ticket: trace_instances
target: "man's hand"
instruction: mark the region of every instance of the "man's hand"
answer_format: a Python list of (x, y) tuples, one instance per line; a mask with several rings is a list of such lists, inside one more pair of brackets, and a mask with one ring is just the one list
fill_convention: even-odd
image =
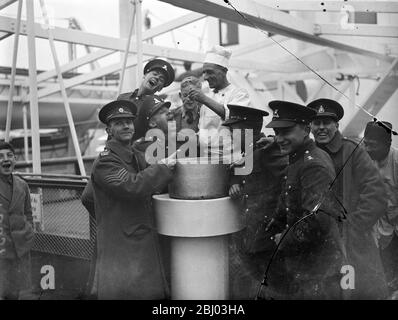
[(243, 196), (243, 189), (240, 184), (235, 184), (231, 186), (229, 190), (229, 196), (233, 199), (237, 199)]
[(274, 143), (275, 139), (274, 137), (263, 137), (258, 140), (257, 139), (256, 143), (255, 143), (257, 147), (262, 149), (266, 149), (272, 145)]
[(199, 88), (192, 87), (189, 89), (188, 96), (191, 100), (193, 100), (203, 104), (205, 103), (207, 97), (206, 96)]
[(282, 236), (282, 233), (277, 233), (273, 238), (274, 242), (275, 240), (276, 245), (278, 245)]
[(158, 164), (163, 164), (167, 166), (170, 170), (173, 170), (175, 167), (177, 160), (177, 154), (181, 151), (178, 149), (177, 151), (172, 154), (168, 157), (158, 161)]

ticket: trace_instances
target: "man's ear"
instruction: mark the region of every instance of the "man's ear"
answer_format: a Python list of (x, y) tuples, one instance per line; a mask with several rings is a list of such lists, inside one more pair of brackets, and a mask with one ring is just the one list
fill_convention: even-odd
[(107, 134), (110, 136), (111, 136), (111, 131), (109, 127), (106, 127), (105, 129)]
[(150, 128), (156, 128), (157, 126), (156, 122), (151, 118), (152, 119), (150, 119), (148, 124)]
[(336, 128), (339, 129), (339, 122), (336, 122)]
[(310, 124), (306, 124), (305, 126), (304, 124), (304, 129), (307, 134), (308, 135), (309, 135), (311, 131), (311, 127)]

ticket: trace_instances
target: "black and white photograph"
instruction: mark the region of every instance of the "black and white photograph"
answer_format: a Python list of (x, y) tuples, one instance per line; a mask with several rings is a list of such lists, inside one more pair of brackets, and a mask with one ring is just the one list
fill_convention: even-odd
[(398, 0), (0, 0), (0, 300), (129, 300), (147, 319), (208, 317), (255, 318), (250, 314), (280, 300), (279, 306), (300, 301), (398, 300)]

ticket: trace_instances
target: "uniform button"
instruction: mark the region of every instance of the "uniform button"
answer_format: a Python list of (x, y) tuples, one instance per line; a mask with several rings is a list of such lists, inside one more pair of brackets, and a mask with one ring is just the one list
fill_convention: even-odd
[(250, 211), (249, 210), (248, 208), (246, 209), (245, 210), (246, 213)]
[(289, 212), (291, 210), (288, 208), (286, 208), (286, 212)]
[(310, 152), (307, 150), (304, 152), (307, 154)]
[(284, 176), (284, 179), (287, 180), (287, 176)]
[(267, 215), (265, 215), (264, 217), (266, 220), (267, 216)]
[(288, 187), (289, 191), (291, 189), (291, 185), (289, 185)]
[(249, 196), (247, 193), (245, 196), (246, 200)]
[(244, 180), (243, 179), (242, 184), (245, 184), (247, 182)]
[(288, 192), (285, 192), (286, 197), (288, 194)]
[(290, 227), (288, 226), (290, 225), (286, 224), (286, 228)]

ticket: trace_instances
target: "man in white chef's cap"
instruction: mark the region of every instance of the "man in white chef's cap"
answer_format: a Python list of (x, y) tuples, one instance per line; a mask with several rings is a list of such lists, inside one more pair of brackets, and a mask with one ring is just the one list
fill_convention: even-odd
[[(192, 87), (189, 92), (189, 97), (193, 100), (195, 100), (202, 104), (200, 111), (199, 125), (199, 143), (209, 144), (209, 136), (212, 148), (210, 152), (219, 152), (217, 145), (219, 141), (219, 134), (222, 129), (221, 123), (229, 118), (229, 111), (227, 104), (243, 106), (250, 106), (249, 94), (244, 88), (238, 88), (229, 82), (227, 78), (227, 74), (229, 66), (229, 62), (232, 52), (231, 50), (217, 45), (214, 45), (206, 54), (202, 70), (203, 74), (204, 80), (208, 82), (210, 92), (206, 94), (198, 88)], [(226, 146), (224, 148), (231, 148)]]

